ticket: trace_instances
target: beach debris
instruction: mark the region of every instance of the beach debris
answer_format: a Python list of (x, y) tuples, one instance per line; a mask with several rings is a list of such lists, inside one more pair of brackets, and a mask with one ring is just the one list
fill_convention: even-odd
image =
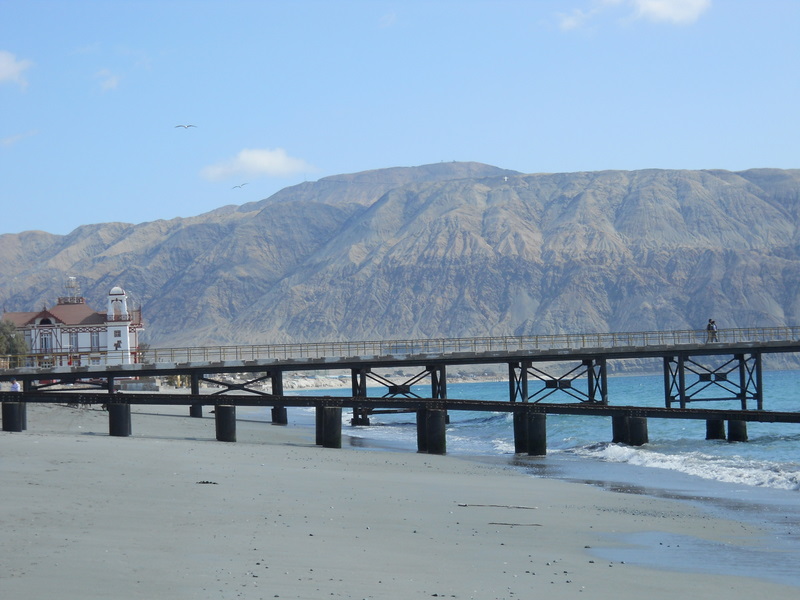
[(490, 522), (489, 525), (499, 525), (515, 527), (516, 526), (542, 526), (541, 524), (535, 523), (516, 523), (494, 522)]
[(205, 484), (214, 485), (218, 485), (218, 483), (216, 482), (204, 480), (202, 481), (195, 482), (198, 484)]

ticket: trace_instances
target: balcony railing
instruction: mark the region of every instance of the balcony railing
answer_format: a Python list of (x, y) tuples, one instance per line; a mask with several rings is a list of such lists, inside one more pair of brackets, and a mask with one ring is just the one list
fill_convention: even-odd
[[(261, 345), (164, 348), (153, 348), (133, 353), (134, 362), (147, 364), (300, 359), (336, 359), (358, 357), (428, 355), (450, 355), (460, 353), (474, 353), (595, 349), (645, 348), (660, 346), (670, 347), (708, 343), (707, 331), (703, 330), (664, 331), (488, 337), (303, 343)], [(66, 352), (9, 356), (0, 357), (0, 368), (9, 369), (27, 366), (46, 367), (88, 365), (90, 360), (98, 360), (103, 364), (120, 364), (123, 356), (118, 350), (87, 355)], [(717, 332), (717, 342), (727, 344), (794, 342), (800, 340), (800, 327), (772, 327), (760, 328), (722, 329)]]

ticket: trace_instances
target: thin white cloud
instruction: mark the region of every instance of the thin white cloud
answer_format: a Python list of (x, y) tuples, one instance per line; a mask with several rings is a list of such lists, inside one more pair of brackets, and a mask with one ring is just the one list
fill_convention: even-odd
[(393, 12), (383, 15), (379, 22), (379, 28), (388, 28), (394, 26), (397, 20), (397, 14)]
[(563, 30), (567, 31), (581, 28), (586, 25), (591, 18), (599, 11), (593, 10), (573, 9), (570, 13), (558, 15), (559, 21), (559, 27)]
[(5, 83), (16, 83), (23, 89), (27, 88), (28, 83), (24, 76), (24, 72), (34, 64), (29, 60), (18, 60), (14, 54), (4, 50), (0, 50), (0, 84)]
[(275, 149), (243, 149), (233, 158), (203, 168), (201, 172), (206, 179), (213, 180), (221, 180), (236, 176), (245, 176), (256, 177), (260, 176), (277, 177), (283, 177), (316, 170), (302, 159), (290, 157), (283, 148)]
[(10, 147), (27, 138), (36, 135), (39, 131), (33, 130), (30, 131), (14, 135), (3, 138), (0, 138), (0, 147)]
[(711, 0), (592, 0), (588, 8), (576, 8), (568, 13), (559, 13), (557, 16), (560, 28), (565, 31), (579, 29), (590, 25), (594, 20), (615, 10), (619, 12), (624, 11), (625, 15), (621, 17), (622, 20), (641, 19), (678, 25), (686, 25), (696, 22), (711, 6)]
[(107, 69), (102, 69), (95, 74), (96, 78), (100, 80), (100, 87), (103, 92), (115, 89), (118, 87), (121, 78)]
[(668, 22), (676, 24), (688, 24), (693, 23), (699, 19), (701, 15), (711, 7), (711, 0), (634, 0), (638, 17), (659, 22)]

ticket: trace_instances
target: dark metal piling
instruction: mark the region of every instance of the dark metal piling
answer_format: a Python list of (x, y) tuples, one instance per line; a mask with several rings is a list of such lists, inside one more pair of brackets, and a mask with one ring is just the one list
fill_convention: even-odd
[(721, 419), (710, 419), (706, 421), (706, 440), (726, 440), (725, 421)]
[(130, 436), (132, 432), (131, 425), (131, 411), (130, 404), (117, 402), (107, 404), (109, 419), (109, 436), (125, 437)]
[(747, 425), (746, 421), (738, 420), (728, 420), (728, 434), (727, 438), (729, 442), (748, 442)]
[(417, 436), (417, 450), (421, 453), (426, 453), (428, 448), (427, 439), (427, 409), (418, 409), (416, 412)]
[(427, 413), (425, 432), (426, 430), (427, 450), (428, 454), (446, 454), (446, 411), (439, 409), (428, 409)]
[(216, 437), (217, 441), (236, 442), (236, 407), (232, 405), (217, 405), (215, 409), (215, 417)]
[(285, 406), (276, 406), (271, 409), (271, 420), (273, 425), (288, 425), (288, 417), (287, 410)]
[(323, 440), (322, 446), (326, 448), (342, 448), (342, 407), (325, 407), (322, 409), (323, 419), (323, 430), (322, 434)]
[(612, 442), (635, 446), (641, 446), (649, 442), (647, 421), (646, 417), (639, 417), (620, 415), (612, 416)]
[(527, 438), (528, 443), (527, 452), (529, 456), (542, 456), (546, 455), (547, 436), (546, 431), (546, 413), (541, 413), (529, 412), (527, 415)]
[[(286, 406), (277, 405), (272, 408), (271, 412), (272, 424), (277, 425), (288, 425), (288, 416)], [(283, 396), (284, 392), (283, 386), (282, 371), (275, 371), (270, 373), (271, 389), (271, 393), (276, 396)]]
[[(197, 372), (193, 372), (191, 375), (191, 391), (192, 395), (197, 396), (200, 394), (200, 380), (201, 374)], [(189, 409), (189, 413), (192, 418), (202, 418), (203, 414), (203, 408), (201, 403), (191, 403)]]
[(641, 446), (649, 442), (647, 421), (646, 417), (629, 417), (628, 421), (629, 435), (628, 444), (632, 446)]
[(629, 439), (629, 417), (624, 415), (616, 415), (612, 417), (612, 443), (622, 443), (627, 444)]
[(324, 407), (318, 405), (315, 410), (315, 445), (322, 446), (324, 442)]
[(22, 403), (18, 402), (2, 402), (2, 430), (6, 432), (19, 432), (23, 431), (22, 416)]
[(520, 454), (528, 451), (528, 422), (526, 413), (518, 410), (513, 413), (513, 429), (514, 437), (515, 453)]

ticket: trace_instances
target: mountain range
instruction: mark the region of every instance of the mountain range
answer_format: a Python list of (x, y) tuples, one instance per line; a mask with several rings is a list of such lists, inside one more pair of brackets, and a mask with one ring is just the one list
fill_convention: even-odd
[(56, 301), (68, 276), (76, 277), (89, 304), (103, 311), (106, 293), (120, 284), (142, 310), (146, 327), (143, 340), (154, 347), (326, 341), (520, 335), (562, 333), (702, 329), (710, 317), (722, 328), (800, 325), (800, 170), (755, 169), (738, 172), (719, 170), (649, 170), (527, 174), (478, 163), (453, 162), (332, 176), (284, 189), (267, 199), (239, 206), (227, 206), (193, 217), (134, 224), (116, 222), (81, 226), (65, 236), (37, 231), (0, 235), (0, 307), (8, 311), (38, 310)]

